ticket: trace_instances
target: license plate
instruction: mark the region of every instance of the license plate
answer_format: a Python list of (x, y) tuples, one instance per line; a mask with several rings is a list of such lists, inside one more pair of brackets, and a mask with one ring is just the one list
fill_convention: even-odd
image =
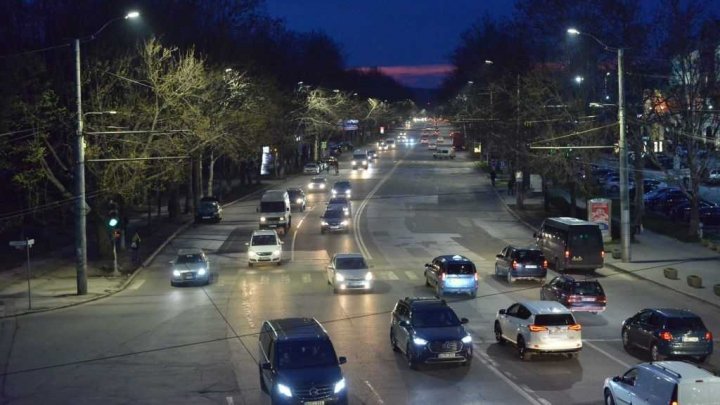
[(699, 340), (699, 338), (697, 337), (690, 337), (684, 336), (683, 338), (682, 336), (682, 341), (685, 342), (698, 342)]
[(269, 229), (270, 228), (274, 228), (278, 226), (275, 224), (268, 224)]
[(348, 286), (353, 287), (362, 287), (363, 285), (363, 283), (361, 282), (350, 282), (349, 281)]
[(194, 279), (194, 275), (192, 274), (185, 274), (184, 277), (184, 279)]
[(444, 359), (445, 358), (452, 358), (456, 357), (455, 354), (456, 353), (439, 353), (438, 356), (438, 358)]
[(325, 403), (325, 401), (309, 401), (302, 404), (307, 405), (324, 405)]
[(205, 219), (209, 219), (212, 217), (208, 216), (204, 216), (201, 218)]
[(583, 297), (582, 300), (584, 302), (594, 302), (596, 299), (593, 297)]
[(335, 230), (340, 229), (340, 226), (331, 226), (331, 229)]
[(268, 257), (259, 257), (259, 259), (257, 260), (262, 261), (268, 261), (271, 259)]
[(524, 267), (528, 269), (536, 269), (537, 267), (537, 265), (525, 265)]

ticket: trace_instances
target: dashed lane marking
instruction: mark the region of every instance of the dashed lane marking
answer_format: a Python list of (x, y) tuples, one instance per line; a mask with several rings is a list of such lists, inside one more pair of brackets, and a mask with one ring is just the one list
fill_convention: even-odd
[(548, 402), (541, 399), (536, 398), (534, 391), (528, 388), (524, 389), (518, 384), (513, 381), (488, 361), (489, 357), (485, 354), (478, 351), (474, 351), (474, 356), (480, 360), (487, 368), (511, 387), (515, 391), (526, 399), (530, 403), (534, 405), (544, 405)]

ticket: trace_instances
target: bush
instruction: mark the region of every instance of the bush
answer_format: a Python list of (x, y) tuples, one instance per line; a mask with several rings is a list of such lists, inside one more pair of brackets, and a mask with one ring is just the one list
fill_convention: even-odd
[(485, 173), (489, 173), (490, 172), (490, 168), (488, 163), (485, 161), (479, 161), (474, 163), (474, 165), (477, 170), (487, 172)]

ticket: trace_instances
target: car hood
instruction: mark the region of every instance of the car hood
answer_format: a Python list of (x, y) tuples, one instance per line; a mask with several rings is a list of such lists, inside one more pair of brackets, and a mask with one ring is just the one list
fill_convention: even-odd
[(258, 253), (263, 252), (273, 252), (277, 250), (281, 250), (280, 246), (276, 245), (250, 245), (248, 248), (248, 252), (254, 252)]
[(197, 271), (201, 269), (206, 269), (207, 271), (207, 264), (205, 263), (181, 263), (179, 264), (175, 264), (174, 267), (175, 270), (184, 271)]
[(456, 327), (443, 327), (415, 328), (414, 327), (415, 335), (429, 341), (440, 340), (459, 340), (468, 335), (463, 326), (458, 326)]
[(336, 273), (340, 274), (344, 277), (351, 279), (364, 279), (366, 274), (369, 272), (369, 269), (336, 269)]
[(278, 369), (278, 381), (292, 387), (318, 385), (331, 385), (336, 383), (343, 377), (341, 369), (338, 364), (333, 366), (300, 368), (296, 369)]

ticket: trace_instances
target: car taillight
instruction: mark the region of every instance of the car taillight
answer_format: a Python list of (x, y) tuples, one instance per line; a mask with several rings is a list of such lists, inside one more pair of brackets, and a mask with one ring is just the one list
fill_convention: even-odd
[(565, 252), (565, 257), (567, 260), (570, 256), (570, 252), (571, 251), (567, 250)]
[(660, 339), (668, 341), (672, 340), (673, 338), (672, 334), (668, 331), (661, 331), (659, 335)]
[(605, 251), (603, 251), (605, 250), (601, 251), (601, 258), (604, 258), (605, 256)]
[(568, 329), (574, 331), (581, 331), (582, 328), (580, 324), (573, 324), (568, 326)]
[(546, 260), (544, 260), (542, 265), (543, 267), (543, 268), (547, 269), (548, 267), (548, 261)]
[(447, 274), (446, 273), (442, 273), (441, 278), (442, 281), (445, 281), (446, 279)]
[(710, 341), (713, 339), (713, 336), (711, 332), (709, 331), (708, 330), (705, 334), (705, 340)]
[(582, 297), (578, 295), (569, 295), (567, 298), (567, 302), (578, 302), (582, 301)]
[(519, 268), (518, 267), (518, 262), (515, 260), (513, 260), (512, 264), (512, 268), (515, 269)]
[(532, 324), (528, 326), (530, 332), (538, 332), (547, 331), (547, 328), (544, 326), (536, 325)]
[(478, 281), (478, 275), (476, 272), (474, 275), (474, 280), (477, 281)]
[(606, 296), (600, 296), (596, 298), (596, 301), (599, 302), (603, 303), (607, 303), (607, 299)]

